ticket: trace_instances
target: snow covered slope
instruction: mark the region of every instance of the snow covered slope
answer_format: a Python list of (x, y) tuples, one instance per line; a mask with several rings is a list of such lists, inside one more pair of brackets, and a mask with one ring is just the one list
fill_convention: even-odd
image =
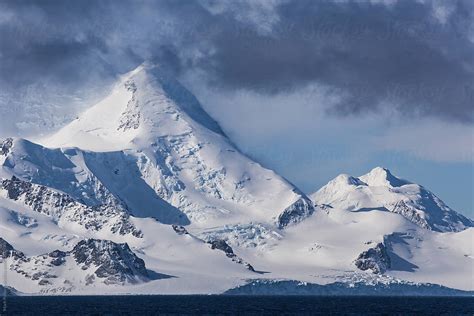
[[(52, 162), (55, 172), (64, 171), (61, 175), (55, 174), (51, 180), (68, 178), (68, 183), (52, 183), (57, 189), (78, 195), (84, 194), (92, 200), (103, 200), (110, 193), (128, 206), (132, 213), (138, 215), (164, 217), (159, 215), (161, 208), (174, 215), (165, 221), (170, 223), (182, 211), (193, 224), (209, 226), (252, 221), (278, 220), (278, 216), (286, 210), (279, 226), (285, 226), (310, 215), (313, 210), (310, 200), (292, 185), (274, 172), (264, 168), (241, 153), (224, 134), (217, 123), (206, 114), (194, 96), (176, 81), (160, 71), (158, 67), (144, 64), (121, 78), (109, 96), (91, 108), (77, 119), (41, 143), (50, 148), (70, 148), (66, 149), (40, 149), (53, 157)], [(35, 181), (33, 172), (43, 172), (45, 166), (33, 161), (36, 165), (33, 171), (26, 175), (24, 166), (10, 169), (20, 177), (26, 177)], [(91, 182), (86, 191), (82, 190), (84, 181)], [(104, 193), (94, 194), (93, 190), (101, 190), (102, 186)], [(143, 209), (143, 205), (147, 205), (150, 209)], [(17, 147), (15, 142), (13, 157)]]
[(452, 210), (425, 188), (397, 178), (387, 170), (378, 168), (361, 177), (340, 176), (313, 195), (314, 201), (276, 173), (263, 167), (239, 152), (214, 120), (208, 116), (191, 93), (155, 66), (144, 64), (121, 78), (108, 96), (55, 134), (35, 142), (23, 139), (7, 139), (0, 143), (0, 258), (7, 271), (7, 279), (0, 279), (0, 283), (21, 293), (57, 294), (62, 293), (98, 294), (111, 293), (160, 293), (164, 294), (219, 293), (254, 282), (272, 285), (283, 280), (294, 280), (317, 284), (340, 284), (345, 292), (354, 284), (372, 286), (403, 284), (434, 283), (462, 290), (473, 290), (472, 278), (474, 229), (470, 220)]
[(391, 174), (389, 170), (378, 167), (359, 177), (355, 177), (344, 174), (338, 176), (311, 196), (315, 204), (324, 204), (331, 207), (356, 212), (375, 210), (383, 210), (399, 214), (421, 227), (441, 232), (460, 231), (473, 226), (473, 222), (450, 208), (434, 194), (422, 186), (398, 178)]

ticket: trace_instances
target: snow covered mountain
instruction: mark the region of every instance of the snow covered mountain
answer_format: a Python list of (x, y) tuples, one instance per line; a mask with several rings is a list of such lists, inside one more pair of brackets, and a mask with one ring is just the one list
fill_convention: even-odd
[[(196, 225), (213, 226), (245, 221), (266, 221), (274, 217), (276, 222), (283, 212), (279, 225), (284, 226), (310, 215), (313, 209), (309, 199), (292, 185), (274, 172), (264, 168), (240, 153), (222, 131), (218, 124), (208, 116), (194, 96), (176, 81), (160, 71), (158, 67), (144, 64), (121, 78), (110, 95), (101, 102), (92, 107), (77, 119), (41, 143), (50, 148), (63, 148), (51, 150), (22, 140), (16, 140), (11, 154), (7, 156), (6, 163), (11, 166), (7, 172), (12, 175), (61, 190), (78, 199), (82, 198), (93, 204), (102, 204), (115, 197), (136, 216), (156, 216), (161, 222), (185, 224), (189, 221)], [(26, 162), (20, 160), (23, 155), (39, 159)], [(50, 165), (41, 161), (43, 155), (49, 157)]]
[(439, 232), (460, 231), (473, 226), (473, 222), (469, 219), (456, 212), (443, 203), (439, 198), (424, 187), (396, 177), (386, 169), (378, 167), (359, 177), (355, 177), (344, 174), (338, 176), (311, 196), (316, 203), (355, 212), (365, 211), (373, 209), (383, 210), (399, 214), (421, 227)]
[(9, 138), (0, 143), (0, 254), (8, 276), (0, 283), (21, 293), (169, 293), (220, 293), (260, 280), (272, 287), (283, 279), (326, 285), (343, 283), (345, 290), (354, 283), (367, 285), (382, 284), (387, 287), (397, 284), (433, 283), (472, 292), (473, 234), (472, 221), (455, 212), (425, 188), (397, 178), (379, 167), (362, 177), (339, 176), (310, 198), (285, 179), (242, 154), (190, 92), (156, 66), (144, 64), (120, 78), (109, 95), (55, 134), (35, 141)]

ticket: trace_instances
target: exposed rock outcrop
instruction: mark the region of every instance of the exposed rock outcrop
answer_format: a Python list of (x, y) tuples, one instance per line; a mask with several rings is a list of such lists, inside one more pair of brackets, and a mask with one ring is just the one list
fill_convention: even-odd
[(49, 255), (49, 257), (54, 258), (49, 262), (55, 266), (59, 266), (65, 263), (66, 261), (66, 256), (69, 254), (65, 252), (59, 250), (55, 250), (47, 255)]
[(418, 211), (415, 207), (402, 200), (401, 200), (396, 203), (395, 204), (389, 211), (399, 214), (406, 218), (410, 221), (425, 229), (432, 229), (432, 228), (429, 224), (426, 219), (421, 216), (422, 212)]
[(15, 258), (23, 258), (24, 256), (25, 255), (21, 252), (15, 249), (12, 245), (2, 238), (0, 238), (0, 257), (3, 258), (8, 258), (12, 257)]
[(3, 258), (9, 257), (14, 249), (13, 246), (6, 241), (2, 238), (0, 238), (0, 254), (2, 257)]
[(145, 265), (144, 261), (136, 256), (126, 243), (117, 244), (111, 241), (104, 240), (88, 239), (78, 243), (71, 252), (77, 264), (79, 264), (83, 270), (87, 270), (92, 267), (95, 269), (94, 273), (98, 278), (105, 279), (105, 284), (114, 284), (127, 282), (132, 283), (148, 278), (148, 274)]
[[(99, 280), (106, 284), (119, 284), (143, 282), (149, 280), (149, 276), (144, 261), (135, 254), (126, 243), (117, 243), (107, 240), (89, 239), (80, 241), (71, 251), (67, 251), (55, 250), (49, 253), (41, 255), (28, 257), (21, 252), (17, 250), (5, 240), (0, 238), (0, 255), (4, 258), (14, 257), (10, 260), (9, 269), (22, 275), (26, 278), (35, 281), (41, 286), (47, 286), (55, 284), (61, 274), (58, 268), (67, 265), (69, 270), (75, 265), (84, 271), (84, 281), (89, 284)], [(66, 276), (64, 280), (59, 280), (58, 283), (71, 283)], [(77, 278), (77, 271), (74, 277)]]
[(311, 200), (303, 196), (298, 200), (288, 207), (280, 214), (278, 218), (277, 223), (278, 228), (282, 229), (286, 227), (291, 224), (294, 224), (300, 222), (314, 213), (315, 209), (313, 204)]
[(180, 225), (172, 225), (173, 230), (179, 235), (184, 235), (189, 234), (185, 227)]
[(2, 155), (6, 156), (9, 152), (13, 145), (13, 140), (12, 138), (8, 138), (4, 140), (3, 141), (0, 146), (0, 155)]
[(233, 250), (232, 247), (229, 246), (226, 241), (217, 239), (207, 242), (211, 245), (211, 249), (216, 249), (224, 252), (228, 258), (230, 258), (233, 262), (244, 265), (247, 269), (253, 272), (256, 272), (252, 265), (246, 262), (241, 258), (236, 255)]
[(390, 258), (387, 252), (386, 246), (382, 243), (378, 243), (375, 247), (369, 249), (361, 253), (358, 257), (354, 262), (358, 269), (363, 270), (363, 271), (367, 270), (371, 270), (375, 274), (382, 274), (389, 269), (391, 265)]
[(34, 211), (47, 215), (60, 225), (66, 222), (72, 222), (80, 225), (88, 230), (99, 231), (103, 229), (107, 229), (114, 233), (121, 235), (131, 234), (136, 237), (142, 237), (142, 233), (133, 225), (127, 212), (118, 205), (109, 205), (87, 206), (76, 201), (69, 195), (44, 186), (25, 181), (13, 176), (11, 180), (5, 179), (0, 182), (0, 191), (5, 189), (7, 198), (17, 201), (20, 201)]
[(118, 130), (126, 131), (130, 129), (138, 129), (140, 125), (140, 120), (141, 114), (136, 94), (137, 89), (136, 85), (133, 81), (129, 80), (124, 84), (128, 91), (132, 92), (132, 97), (128, 102), (125, 110), (122, 114), (120, 120), (120, 124)]

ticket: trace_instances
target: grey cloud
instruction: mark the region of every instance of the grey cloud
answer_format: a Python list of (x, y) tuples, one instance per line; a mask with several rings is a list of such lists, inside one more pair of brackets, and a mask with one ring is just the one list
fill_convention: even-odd
[(446, 24), (441, 24), (433, 18), (430, 6), (410, 1), (401, 1), (391, 6), (381, 4), (316, 2), (312, 1), (296, 1), (279, 6), (279, 22), (274, 26), (272, 35), (261, 34), (251, 29), (242, 29), (238, 32), (223, 32), (217, 35), (213, 42), (217, 51), (197, 64), (209, 73), (211, 82), (229, 89), (239, 88), (256, 90), (266, 94), (298, 88), (313, 82), (335, 87), (335, 92), (346, 96), (345, 100), (328, 111), (344, 115), (379, 110), (385, 106), (394, 108), (405, 114), (431, 115), (463, 122), (474, 121), (472, 92), (474, 79), (474, 45), (469, 40), (465, 27), (472, 19), (472, 3), (458, 1)]
[(232, 1), (53, 1), (6, 0), (0, 3), (0, 8), (6, 18), (0, 18), (0, 83), (4, 94), (11, 94), (33, 83), (46, 82), (50, 88), (67, 94), (75, 89), (91, 87), (112, 79), (116, 74), (127, 71), (148, 58), (166, 66), (178, 76), (195, 71), (203, 73), (210, 87), (224, 91), (239, 89), (257, 92), (265, 95), (300, 89), (312, 83), (327, 86), (342, 98), (340, 102), (327, 109), (329, 113), (346, 116), (390, 109), (406, 115), (427, 115), (468, 123), (473, 123), (474, 77), (473, 4), (470, 0), (450, 2), (444, 7), (438, 2), (397, 1), (391, 4), (352, 1), (338, 2), (300, 0), (296, 1), (266, 1), (259, 3), (239, 1), (237, 6)]

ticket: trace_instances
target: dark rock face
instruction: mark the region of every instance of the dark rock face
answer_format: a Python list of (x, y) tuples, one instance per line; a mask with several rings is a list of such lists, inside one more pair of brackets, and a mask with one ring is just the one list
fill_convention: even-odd
[(12, 251), (14, 251), (14, 250), (13, 246), (6, 241), (4, 239), (0, 238), (0, 256), (1, 254), (2, 258), (6, 258), (11, 256)]
[(87, 206), (74, 200), (72, 197), (67, 194), (53, 190), (45, 186), (35, 184), (25, 181), (13, 176), (11, 180), (5, 179), (0, 182), (0, 188), (6, 190), (8, 198), (16, 201), (22, 198), (22, 202), (34, 211), (47, 215), (57, 222), (64, 220), (74, 222), (85, 227), (87, 229), (98, 231), (108, 226), (112, 232), (122, 235), (131, 234), (138, 238), (142, 238), (142, 233), (133, 225), (129, 219), (129, 215), (119, 205), (109, 205)]
[(87, 270), (91, 267), (97, 267), (94, 273), (99, 278), (105, 279), (105, 284), (117, 284), (127, 282), (133, 283), (140, 279), (146, 279), (148, 276), (144, 261), (135, 255), (126, 243), (118, 244), (111, 241), (104, 240), (88, 239), (78, 243), (71, 252), (76, 262), (81, 265), (83, 270)]
[(13, 147), (13, 139), (11, 138), (7, 138), (1, 143), (0, 148), (0, 155), (4, 155), (5, 156), (9, 153), (11, 148)]
[(3, 180), (1, 184), (2, 187), (6, 190), (7, 190), (7, 196), (9, 199), (16, 200), (23, 194), (27, 192), (31, 191), (32, 185), (30, 182), (23, 181), (14, 176), (9, 180)]
[(427, 219), (422, 218), (419, 213), (415, 207), (406, 203), (402, 200), (399, 200), (393, 207), (390, 211), (401, 215), (406, 218), (410, 221), (418, 225), (423, 228), (428, 229), (432, 229), (431, 227), (426, 220)]
[(92, 274), (87, 273), (85, 280), (88, 284), (93, 283), (97, 279), (102, 279), (105, 284), (115, 284), (134, 283), (142, 281), (147, 281), (150, 279), (144, 261), (136, 256), (126, 243), (118, 244), (111, 241), (91, 239), (81, 241), (70, 251), (55, 250), (49, 253), (41, 255), (28, 257), (16, 250), (7, 242), (0, 238), (0, 257), (6, 258), (13, 256), (14, 261), (10, 265), (10, 270), (14, 271), (28, 279), (36, 281), (42, 286), (46, 286), (53, 285), (58, 277), (56, 273), (58, 267), (72, 260), (80, 267), (84, 270), (92, 269)]
[[(249, 271), (255, 272), (253, 266), (246, 262), (241, 258), (235, 254), (232, 248), (225, 240), (219, 239), (208, 240), (207, 242), (213, 250), (219, 250), (225, 253), (226, 256), (236, 263), (244, 265)], [(173, 230), (179, 235), (188, 235), (189, 233), (184, 226), (177, 225), (172, 225)]]
[(288, 225), (300, 222), (314, 213), (315, 209), (312, 201), (303, 195), (302, 197), (295, 202), (284, 210), (279, 216), (277, 222), (278, 228), (282, 229), (288, 226)]
[(65, 263), (66, 259), (67, 253), (59, 250), (55, 250), (47, 255), (49, 255), (49, 257), (54, 258), (51, 260), (51, 264), (55, 266), (59, 266)]
[(185, 227), (180, 225), (172, 225), (173, 230), (179, 235), (182, 235), (189, 234)]
[(16, 259), (25, 257), (24, 256), (24, 254), (22, 252), (18, 251), (10, 244), (7, 241), (2, 238), (0, 238), (0, 256), (3, 258), (8, 258), (13, 256)]
[(383, 274), (386, 270), (390, 269), (391, 265), (390, 258), (387, 252), (386, 246), (382, 243), (378, 243), (375, 247), (369, 249), (361, 253), (355, 261), (355, 265), (361, 270), (365, 271), (366, 270), (371, 270), (375, 274)]
[(223, 240), (218, 239), (210, 242), (209, 242), (211, 246), (211, 249), (218, 249), (225, 252), (228, 255), (233, 255), (234, 253), (232, 248)]
[(132, 92), (132, 98), (128, 101), (127, 106), (125, 110), (122, 114), (120, 120), (120, 124), (117, 130), (121, 130), (126, 131), (130, 129), (138, 129), (140, 125), (140, 121), (141, 115), (139, 104), (136, 94), (137, 89), (136, 85), (133, 81), (129, 80), (124, 84), (128, 91)]
[[(401, 200), (394, 204), (389, 210), (390, 211), (401, 215), (413, 223), (414, 223), (423, 228), (440, 232), (454, 232), (461, 231), (469, 227), (473, 227), (474, 223), (472, 220), (454, 211), (448, 207), (433, 194), (421, 187), (420, 194), (422, 203), (417, 205), (410, 201)], [(427, 213), (424, 217), (420, 215), (420, 211)]]
[(227, 243), (225, 240), (217, 239), (207, 242), (211, 245), (211, 249), (215, 249), (223, 251), (229, 259), (230, 258), (233, 262), (244, 265), (247, 269), (253, 272), (255, 272), (255, 270), (252, 265), (246, 262), (241, 258), (236, 255), (233, 250)]
[[(38, 285), (44, 285), (49, 284), (48, 278), (55, 278), (56, 276), (49, 273), (45, 271), (38, 271), (38, 266), (42, 266), (44, 263), (43, 258), (41, 258), (45, 256), (27, 257), (21, 252), (13, 248), (13, 246), (6, 241), (0, 237), (0, 258), (11, 258), (12, 261), (8, 268), (13, 271), (14, 271), (28, 279), (38, 281)], [(31, 265), (33, 262), (34, 268), (30, 266), (26, 269), (24, 265)]]
[(132, 234), (134, 237), (141, 238), (143, 237), (143, 233), (134, 226), (130, 220), (130, 216), (123, 210), (113, 205), (102, 205), (98, 206), (92, 207), (90, 212), (99, 214), (96, 219), (85, 226), (88, 229), (92, 228), (97, 230), (101, 229), (105, 224), (109, 222), (107, 218), (115, 218), (114, 222), (110, 229), (114, 233), (121, 235)]
[(37, 283), (42, 286), (50, 285), (52, 283), (48, 280), (46, 279), (42, 279)]

